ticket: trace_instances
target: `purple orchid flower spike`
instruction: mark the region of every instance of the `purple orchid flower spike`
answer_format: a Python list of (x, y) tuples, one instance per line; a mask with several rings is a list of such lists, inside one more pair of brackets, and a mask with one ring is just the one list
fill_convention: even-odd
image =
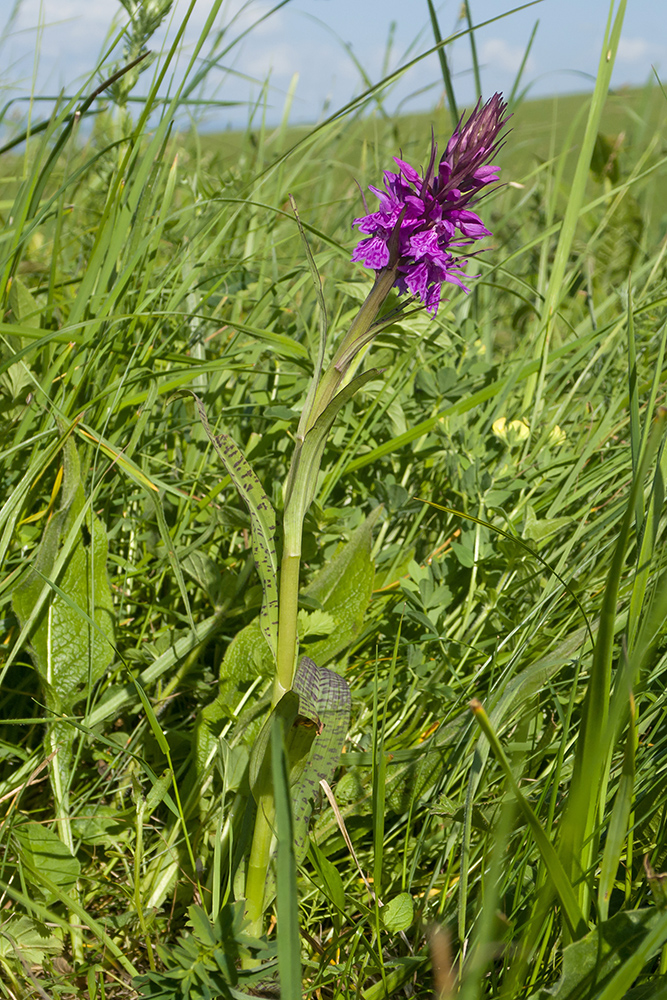
[(434, 316), (437, 312), (443, 282), (453, 283), (468, 291), (463, 283), (465, 263), (462, 249), (491, 234), (471, 207), (489, 184), (497, 181), (500, 168), (489, 163), (502, 143), (501, 131), (508, 120), (507, 107), (500, 94), (496, 94), (480, 108), (480, 101), (465, 123), (461, 119), (441, 159), (437, 162), (437, 146), (432, 138), (430, 160), (424, 176), (403, 160), (395, 158), (400, 172), (384, 171), (384, 191), (370, 187), (381, 203), (379, 210), (354, 220), (361, 233), (369, 234), (354, 250), (352, 260), (378, 271), (390, 266), (397, 266), (394, 285), (401, 293), (409, 292), (418, 297)]

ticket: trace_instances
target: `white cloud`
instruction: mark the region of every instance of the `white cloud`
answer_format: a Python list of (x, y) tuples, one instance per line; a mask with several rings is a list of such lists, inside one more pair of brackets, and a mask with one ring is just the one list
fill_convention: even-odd
[(266, 49), (253, 47), (248, 59), (244, 61), (244, 71), (262, 80), (269, 74), (289, 77), (300, 68), (300, 62), (293, 47), (284, 42), (279, 42)]
[[(89, 22), (95, 22), (108, 24), (116, 10), (110, 10), (108, 5), (104, 3), (88, 2), (84, 0), (23, 0), (19, 7), (18, 20), (18, 25), (35, 27), (42, 19), (46, 24), (63, 22), (71, 18), (85, 18)], [(121, 11), (122, 7), (119, 3), (116, 11)]]
[[(292, 113), (296, 120), (316, 120), (326, 101), (333, 108), (346, 104), (354, 94), (365, 89), (356, 66), (336, 39), (348, 40), (371, 80), (379, 79), (384, 59), (389, 21), (397, 21), (392, 60), (412, 58), (433, 44), (423, 5), (400, 0), (295, 0), (258, 24), (258, 20), (275, 6), (276, 0), (223, 0), (215, 26), (200, 55), (205, 57), (220, 27), (229, 26), (223, 45), (250, 29), (239, 45), (234, 45), (208, 77), (204, 93), (220, 100), (243, 102), (258, 96), (258, 85), (270, 72), (269, 117), (279, 117), (293, 72), (300, 73)], [(95, 69), (113, 22), (118, 30), (129, 20), (120, 0), (21, 0), (18, 17), (2, 37), (15, 0), (0, 0), (0, 94), (22, 98), (16, 106), (25, 110), (32, 85), (35, 52), (39, 61), (34, 88), (37, 94), (74, 93)], [(581, 77), (555, 73), (566, 67), (595, 75), (606, 14), (597, 16), (598, 0), (587, 5), (580, 0), (559, 0), (540, 7), (540, 27), (526, 70), (526, 82), (540, 71), (534, 94), (582, 87)], [(619, 45), (617, 76), (639, 84), (647, 77), (650, 65), (667, 65), (667, 41), (656, 14), (667, 0), (636, 0), (637, 15)], [(527, 12), (512, 19), (512, 33), (499, 24), (483, 28), (477, 39), (485, 93), (509, 88), (521, 64), (535, 14)], [(385, 98), (387, 110), (430, 107), (440, 89), (438, 60), (433, 56), (408, 71)], [(179, 82), (216, 0), (197, 0), (184, 36), (180, 57), (171, 68)], [(470, 68), (470, 48), (466, 38), (453, 46), (456, 90), (460, 104), (475, 99)], [(150, 46), (158, 55), (174, 36), (192, 0), (174, 0), (173, 10)], [(498, 14), (498, 0), (474, 0), (472, 5), (477, 21)], [(229, 121), (245, 124), (245, 107), (217, 112), (224, 126)], [(150, 68), (137, 88), (145, 88), (155, 70)], [(107, 59), (107, 67), (122, 56), (118, 52)], [(448, 31), (456, 17), (453, 10), (446, 24)]]
[(618, 45), (617, 57), (618, 61), (628, 63), (647, 63), (656, 59), (661, 53), (662, 46), (656, 45), (643, 38), (621, 38)]
[[(518, 72), (524, 56), (525, 48), (519, 45), (513, 45), (502, 38), (492, 38), (484, 41), (480, 49), (481, 61), (495, 69), (503, 70), (512, 73)], [(535, 67), (533, 59), (529, 56), (526, 66), (528, 72), (534, 71)]]
[[(38, 63), (37, 91), (53, 93), (63, 88), (72, 90), (93, 71), (111, 41), (128, 22), (128, 14), (121, 3), (107, 0), (22, 0), (16, 17), (3, 37), (3, 16), (0, 12), (0, 40), (3, 44), (4, 74), (11, 68), (12, 83), (18, 90), (29, 91), (36, 51)], [(244, 46), (245, 53), (252, 53), (258, 42), (269, 48), (274, 38), (282, 36), (282, 11), (257, 24), (272, 8), (266, 0), (222, 0), (215, 23), (215, 30), (228, 26), (230, 30), (226, 40), (233, 40), (250, 28), (253, 45)], [(175, 0), (172, 9), (148, 46), (158, 53), (169, 45), (190, 6), (190, 0)], [(202, 32), (213, 6), (212, 0), (199, 0), (190, 14), (183, 42), (183, 58), (187, 60)], [(275, 56), (264, 59), (262, 78), (272, 65), (277, 72), (286, 72), (288, 67), (298, 63), (298, 58), (291, 62), (282, 46), (276, 46)], [(235, 47), (225, 58), (226, 66), (238, 61), (239, 51)], [(205, 43), (201, 56), (209, 49)], [(121, 57), (118, 49), (112, 58)], [(177, 65), (185, 66), (182, 58)]]

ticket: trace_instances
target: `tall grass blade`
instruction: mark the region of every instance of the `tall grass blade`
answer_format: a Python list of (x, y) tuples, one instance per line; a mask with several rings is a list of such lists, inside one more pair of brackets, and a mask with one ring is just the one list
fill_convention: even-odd
[(553, 326), (560, 302), (564, 292), (566, 271), (584, 198), (591, 160), (610, 83), (624, 18), (627, 0), (620, 0), (614, 15), (614, 0), (611, 0), (606, 28), (594, 91), (592, 96), (588, 118), (568, 198), (541, 314), (540, 334), (535, 346), (541, 358), (539, 377), (530, 376), (527, 382), (524, 397), (524, 413), (534, 409), (537, 414), (541, 402)]
[(635, 477), (618, 536), (604, 592), (598, 631), (584, 704), (581, 731), (576, 750), (572, 783), (567, 813), (562, 829), (561, 851), (573, 881), (581, 879), (578, 893), (582, 911), (587, 914), (590, 902), (589, 874), (595, 847), (594, 832), (598, 824), (601, 799), (605, 785), (605, 771), (611, 734), (608, 729), (612, 671), (612, 660), (619, 588), (631, 525), (635, 517), (636, 499), (663, 438), (667, 419), (667, 410), (662, 410), (657, 416)]
[(571, 934), (576, 937), (585, 932), (586, 924), (583, 913), (578, 903), (571, 883), (552, 844), (548, 839), (539, 821), (532, 808), (521, 792), (514, 777), (511, 766), (482, 706), (476, 699), (469, 703), (477, 722), (487, 739), (523, 814), (529, 826), (548, 874), (553, 891), (557, 896), (563, 909), (563, 915)]
[(538, 19), (535, 23), (525, 50), (511, 90), (508, 99), (508, 110), (512, 112), (524, 97), (526, 90), (519, 94), (518, 91), (530, 54), (537, 32), (540, 23)]
[(633, 804), (635, 772), (635, 759), (637, 739), (634, 700), (630, 694), (630, 722), (626, 736), (626, 743), (622, 770), (607, 833), (599, 880), (598, 903), (601, 919), (606, 920), (608, 916), (610, 897), (618, 876), (618, 871)]
[(449, 108), (452, 127), (455, 128), (459, 120), (459, 113), (446, 54), (442, 43), (443, 41), (433, 0), (427, 0), (427, 2), (433, 35), (436, 43), (439, 62)]
[(479, 100), (483, 95), (480, 70), (475, 35), (475, 31), (472, 19), (469, 0), (463, 0), (463, 9), (465, 13), (465, 18), (470, 32), (469, 36), (475, 93)]

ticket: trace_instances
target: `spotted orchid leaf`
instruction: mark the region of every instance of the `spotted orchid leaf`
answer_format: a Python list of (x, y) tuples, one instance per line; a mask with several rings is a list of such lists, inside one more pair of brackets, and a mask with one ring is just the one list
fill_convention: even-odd
[[(331, 781), (338, 763), (349, 725), (351, 709), (351, 694), (348, 684), (342, 676), (304, 656), (300, 661), (295, 675), (292, 689), (283, 696), (260, 732), (251, 755), (249, 776), (251, 788), (257, 801), (265, 808), (265, 797), (271, 795), (272, 766), (270, 745), (274, 717), (280, 717), (286, 735), (285, 739), (292, 799), (294, 853), (297, 865), (304, 859), (308, 845), (307, 833), (314, 800), (318, 793), (321, 780)], [(273, 865), (268, 871), (264, 902), (266, 908), (275, 896), (275, 873)]]
[(253, 555), (263, 591), (263, 600), (260, 615), (260, 628), (275, 658), (278, 624), (278, 593), (275, 539), (276, 518), (272, 505), (259, 480), (236, 443), (227, 435), (214, 435), (209, 424), (204, 406), (200, 399), (193, 393), (199, 414), (207, 435), (249, 512), (251, 522)]

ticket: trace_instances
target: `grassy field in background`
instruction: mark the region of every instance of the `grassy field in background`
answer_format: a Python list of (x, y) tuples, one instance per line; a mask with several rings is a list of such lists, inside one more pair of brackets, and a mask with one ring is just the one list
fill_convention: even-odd
[[(515, 108), (511, 124), (511, 138), (503, 152), (503, 181), (520, 180), (531, 174), (541, 162), (548, 162), (567, 147), (572, 154), (577, 149), (585, 129), (589, 94), (572, 94), (550, 98), (526, 99)], [(600, 132), (613, 142), (619, 141), (619, 155), (622, 162), (630, 149), (647, 148), (652, 141), (660, 143), (665, 117), (664, 96), (658, 86), (649, 84), (644, 88), (623, 88), (610, 92), (604, 106)], [(448, 109), (442, 104), (431, 113), (405, 115), (384, 121), (378, 113), (371, 131), (366, 120), (348, 125), (350, 145), (369, 143), (379, 132), (380, 142), (390, 142), (395, 137), (408, 160), (421, 163), (428, 151), (428, 137), (433, 126), (437, 137), (452, 131)], [(234, 131), (216, 132), (203, 131), (198, 137), (198, 145), (204, 157), (210, 157), (222, 167), (233, 165), (247, 142), (247, 133)], [(657, 200), (651, 214), (656, 227), (667, 213), (667, 192), (660, 185), (652, 187), (652, 194)], [(294, 144), (307, 135), (309, 130), (306, 126), (287, 128), (286, 135), (287, 144)], [(575, 159), (571, 155), (564, 166), (563, 180), (571, 180)], [(270, 138), (267, 151), (271, 155), (275, 140)], [(658, 240), (664, 234), (664, 230), (650, 234)], [(279, 130), (268, 129), (268, 136), (273, 138)]]
[(242, 924), (245, 869), (255, 807), (247, 776), (250, 752), (268, 707), (272, 672), (255, 625), (263, 596), (252, 557), (250, 516), (217, 458), (187, 389), (203, 399), (213, 431), (230, 435), (246, 455), (281, 519), (284, 478), (318, 343), (319, 302), (288, 195), (295, 200), (322, 283), (331, 352), (371, 287), (370, 273), (350, 261), (361, 196), (400, 155), (417, 166), (426, 160), (432, 124), (442, 149), (452, 129), (448, 110), (387, 120), (371, 101), (322, 126), (179, 135), (169, 129), (180, 96), (158, 110), (111, 98), (84, 140), (70, 126), (74, 102), (1, 160), (0, 505), (0, 996), (212, 1000), (249, 995), (355, 1000), (407, 997), (471, 1000), (656, 1000), (667, 995), (667, 614), (665, 396), (667, 322), (665, 95), (656, 87), (611, 94), (597, 120), (604, 70), (593, 95), (518, 103), (500, 162), (502, 182), (479, 208), (493, 235), (469, 266), (471, 294), (450, 287), (436, 319), (409, 309), (399, 313), (366, 350), (360, 368), (380, 370), (343, 408), (325, 447), (318, 491), (305, 523), (299, 626), (302, 651), (345, 676), (352, 690), (352, 722), (332, 785), (336, 809), (323, 793), (315, 802), (306, 856), (287, 846), (297, 886), (267, 911), (262, 940), (247, 940)]

